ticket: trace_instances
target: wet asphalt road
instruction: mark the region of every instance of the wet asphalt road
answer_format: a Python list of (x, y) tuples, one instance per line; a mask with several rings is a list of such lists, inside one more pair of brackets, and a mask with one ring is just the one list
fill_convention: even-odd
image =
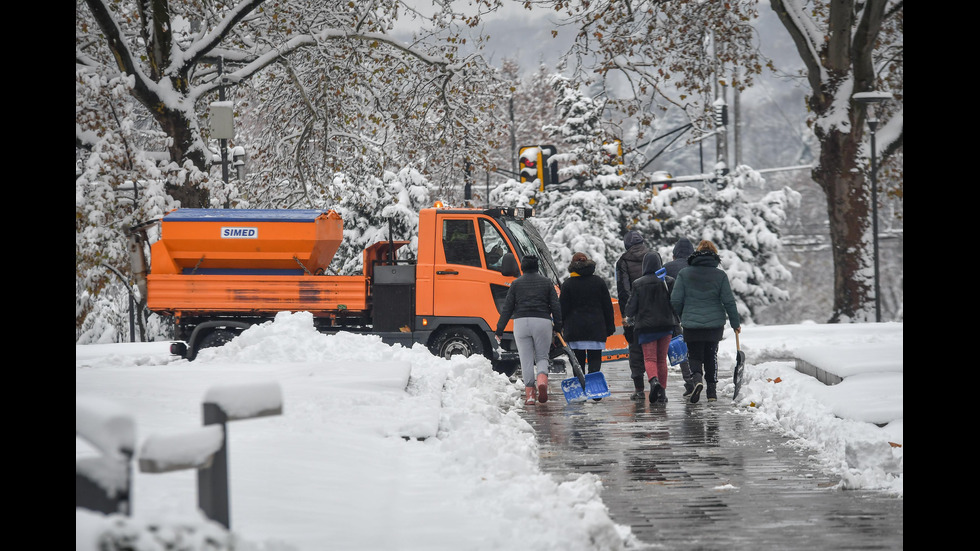
[(522, 415), (536, 430), (543, 470), (563, 481), (589, 471), (600, 477), (604, 487), (602, 497), (615, 523), (627, 525), (649, 549), (705, 550), (776, 549), (903, 549), (904, 499), (867, 491), (840, 490), (837, 486), (839, 478), (820, 472), (804, 451), (787, 444), (788, 439), (753, 423), (751, 415), (736, 410), (729, 395), (721, 393), (732, 371), (720, 365), (719, 400), (689, 404), (682, 398), (683, 382), (673, 370), (667, 388), (668, 403), (662, 407), (628, 400), (633, 388), (626, 360), (604, 363), (602, 370), (613, 395), (601, 401), (567, 404), (559, 382), (572, 374), (551, 374), (548, 403), (526, 407)]

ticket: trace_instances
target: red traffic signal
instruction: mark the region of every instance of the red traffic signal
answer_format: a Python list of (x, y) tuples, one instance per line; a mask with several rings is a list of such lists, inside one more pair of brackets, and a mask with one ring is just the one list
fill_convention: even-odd
[(548, 162), (549, 158), (557, 153), (557, 147), (550, 145), (542, 145), (540, 146), (522, 146), (519, 151), (520, 182), (527, 182), (539, 181), (539, 191), (544, 191), (545, 185), (558, 185), (558, 167), (556, 162)]
[(520, 148), (519, 162), (520, 166), (520, 179), (521, 183), (538, 181), (542, 190), (545, 184), (544, 163), (542, 148), (538, 146), (525, 146)]

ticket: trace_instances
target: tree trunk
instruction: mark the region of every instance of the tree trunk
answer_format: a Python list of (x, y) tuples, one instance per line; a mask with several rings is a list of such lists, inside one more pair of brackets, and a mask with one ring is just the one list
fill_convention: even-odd
[[(142, 75), (136, 63), (138, 56), (127, 46), (124, 36), (111, 12), (107, 2), (100, 0), (87, 0), (87, 4), (104, 35), (121, 73), (134, 76), (135, 85), (131, 93), (135, 99), (143, 105), (172, 140), (169, 153), (171, 160), (180, 165), (189, 159), (199, 170), (204, 171), (210, 163), (206, 152), (198, 146), (198, 131), (192, 108), (185, 112), (177, 104), (169, 103), (161, 96), (160, 87), (150, 86), (149, 82), (160, 82), (164, 79), (169, 79), (169, 86), (164, 88), (172, 91), (186, 100), (188, 96), (188, 75), (191, 65), (182, 68), (175, 74), (165, 77), (161, 72), (171, 61), (171, 48), (169, 8), (168, 0), (156, 0), (139, 6), (141, 20), (150, 22), (143, 37), (143, 45), (146, 49), (145, 58), (149, 63), (150, 75)], [(184, 207), (209, 207), (208, 193), (195, 182), (185, 178), (184, 182), (174, 182), (168, 185), (168, 193)], [(242, 10), (238, 17), (243, 17), (249, 10)]]
[[(166, 134), (172, 138), (171, 145), (169, 150), (171, 159), (180, 164), (190, 160), (200, 171), (205, 171), (208, 165), (208, 160), (204, 156), (204, 152), (195, 147), (199, 140), (193, 125), (181, 111), (161, 106), (154, 114), (157, 121)], [(166, 186), (168, 194), (174, 199), (180, 202), (180, 206), (184, 208), (208, 208), (210, 204), (208, 191), (196, 182), (186, 179), (181, 182), (174, 182)]]
[(829, 217), (829, 228), (834, 264), (834, 290), (833, 313), (829, 323), (874, 321), (873, 300), (873, 262), (870, 191), (864, 171), (856, 165), (862, 131), (846, 133), (835, 129), (821, 137), (820, 163), (814, 170), (812, 176), (825, 192)]
[[(814, 132), (821, 145), (819, 163), (811, 175), (826, 194), (834, 269), (834, 296), (831, 322), (854, 322), (875, 321), (874, 270), (872, 203), (871, 185), (863, 165), (859, 165), (861, 144), (866, 126), (864, 110), (849, 97), (856, 93), (876, 89), (876, 76), (872, 56), (887, 4), (887, 0), (869, 0), (861, 5), (859, 18), (854, 0), (837, 0), (827, 3), (826, 26), (822, 42), (813, 42), (813, 25), (808, 24), (807, 15), (796, 2), (770, 0), (772, 7), (791, 36), (806, 67), (812, 95), (807, 99), (814, 118)], [(850, 104), (846, 123), (837, 121), (844, 99)]]

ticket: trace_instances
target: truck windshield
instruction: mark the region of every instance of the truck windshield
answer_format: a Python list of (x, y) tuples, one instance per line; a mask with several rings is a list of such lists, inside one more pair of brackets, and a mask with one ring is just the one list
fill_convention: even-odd
[(504, 225), (519, 250), (517, 251), (519, 262), (526, 254), (539, 257), (539, 271), (560, 286), (559, 276), (549, 249), (535, 227), (527, 220), (520, 220), (513, 218), (504, 218)]

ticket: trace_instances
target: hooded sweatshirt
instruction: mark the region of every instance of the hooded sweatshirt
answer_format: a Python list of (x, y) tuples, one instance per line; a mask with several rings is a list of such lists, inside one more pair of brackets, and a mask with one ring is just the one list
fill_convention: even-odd
[(647, 342), (672, 333), (675, 325), (675, 317), (670, 302), (671, 290), (675, 280), (667, 275), (662, 281), (655, 273), (663, 266), (660, 255), (655, 252), (649, 252), (644, 256), (642, 264), (643, 275), (633, 283), (633, 292), (626, 306), (626, 315), (633, 319), (636, 334), (640, 343)]
[(630, 297), (634, 281), (642, 275), (642, 261), (644, 256), (649, 250), (644, 242), (641, 234), (636, 231), (629, 231), (624, 237), (624, 245), (626, 250), (616, 264), (615, 276), (620, 310), (625, 317), (625, 307)]
[(687, 238), (680, 238), (674, 246), (672, 252), (673, 260), (665, 264), (667, 275), (676, 279), (679, 272), (688, 266), (688, 257), (695, 252), (695, 245)]

